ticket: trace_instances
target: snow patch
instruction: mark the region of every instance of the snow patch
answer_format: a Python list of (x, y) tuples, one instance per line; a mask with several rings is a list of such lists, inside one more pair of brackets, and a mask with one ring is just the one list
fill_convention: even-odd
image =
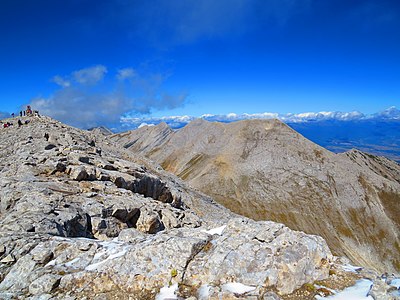
[(55, 266), (56, 264), (56, 259), (52, 260), (45, 265), (45, 267), (51, 266)]
[(391, 286), (396, 288), (397, 290), (391, 292), (390, 294), (395, 297), (399, 297), (400, 300), (400, 278), (396, 278), (392, 280), (391, 279), (390, 286)]
[(199, 288), (198, 292), (198, 296), (200, 300), (204, 300), (209, 299), (209, 295), (210, 289), (211, 287), (208, 285), (203, 285)]
[(80, 259), (81, 258), (77, 257), (68, 262), (64, 264), (66, 267), (72, 267), (74, 263), (80, 260)]
[(362, 270), (362, 267), (355, 266), (348, 264), (344, 265), (343, 264), (342, 269), (345, 271), (350, 272), (357, 273)]
[(177, 283), (171, 286), (170, 287), (166, 286), (160, 289), (160, 292), (157, 294), (155, 299), (158, 300), (174, 299), (178, 299), (176, 295), (176, 291), (178, 290), (178, 285)]
[(204, 232), (211, 235), (218, 234), (218, 235), (222, 235), (223, 232), (226, 227), (226, 225), (223, 225), (223, 226), (215, 228), (212, 229), (207, 231), (202, 231)]
[(355, 285), (347, 288), (340, 292), (334, 295), (326, 297), (316, 296), (316, 299), (343, 300), (364, 300), (368, 299), (373, 300), (373, 298), (372, 297), (368, 295), (372, 285), (372, 281), (366, 279), (362, 279), (358, 281), (357, 281)]
[(395, 288), (400, 289), (400, 278), (395, 278), (397, 279), (393, 279), (390, 283), (390, 286), (397, 287)]
[(256, 288), (251, 286), (247, 286), (241, 283), (235, 282), (231, 282), (233, 283), (229, 283), (222, 285), (222, 290), (237, 294), (243, 294), (247, 293), (256, 289)]
[(104, 249), (95, 254), (92, 261), (93, 263), (89, 265), (85, 268), (85, 270), (90, 271), (92, 271), (96, 269), (101, 265), (107, 262), (108, 261), (122, 256), (125, 255), (128, 250), (129, 246), (123, 245), (122, 243), (118, 243), (114, 241), (109, 242), (108, 241), (100, 243), (100, 244)]

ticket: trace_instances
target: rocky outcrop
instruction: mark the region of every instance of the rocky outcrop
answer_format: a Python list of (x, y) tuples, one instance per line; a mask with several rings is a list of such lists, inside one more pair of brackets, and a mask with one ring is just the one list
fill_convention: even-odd
[(307, 283), (328, 278), (333, 257), (325, 241), (320, 237), (294, 231), (281, 224), (270, 222), (257, 222), (235, 215), (208, 197), (194, 190), (150, 162), (91, 133), (70, 127), (46, 117), (36, 117), (27, 125), (0, 130), (0, 299), (42, 299), (151, 299), (169, 289), (174, 289), (174, 294), (185, 298), (194, 297), (201, 299), (227, 297), (260, 298), (273, 296), (277, 299), (295, 291)]
[(168, 130), (162, 125), (130, 132), (109, 136), (110, 141), (119, 143), (134, 152), (142, 154), (157, 162), (166, 170), (172, 172), (236, 213), (258, 220), (271, 220), (283, 223), (293, 229), (323, 236), (335, 254), (349, 257), (354, 263), (374, 268), (380, 271), (400, 271), (400, 225), (399, 220), (400, 182), (400, 165), (387, 159), (367, 154), (356, 150), (341, 154), (335, 154), (311, 142), (278, 120), (247, 120), (227, 124), (219, 123), (212, 123), (199, 119), (192, 122), (185, 127), (175, 132)]
[[(63, 295), (92, 297), (93, 293), (107, 296), (130, 295), (136, 299), (151, 298), (163, 287), (178, 283), (181, 295), (186, 298), (192, 296), (198, 297), (201, 291), (213, 297), (223, 294), (223, 285), (234, 282), (239, 282), (252, 288), (249, 294), (260, 298), (269, 289), (274, 289), (277, 293), (288, 294), (301, 287), (304, 283), (328, 277), (330, 254), (325, 242), (320, 238), (312, 237), (300, 232), (294, 232), (282, 225), (270, 222), (258, 223), (240, 218), (229, 221), (221, 234), (212, 235), (199, 228), (195, 229), (180, 228), (149, 236), (141, 235), (133, 236), (129, 239), (106, 241), (86, 239), (75, 240), (58, 237), (20, 234), (16, 236), (19, 243), (24, 242), (30, 246), (26, 254), (18, 253), (18, 246), (12, 244), (18, 242), (9, 237), (1, 236), (0, 242), (14, 247), (13, 251), (18, 261), (12, 266), (0, 285), (0, 290), (17, 295), (29, 294), (33, 295), (50, 293), (59, 297)], [(143, 294), (134, 296), (139, 291)], [(268, 228), (266, 232), (259, 232)]]

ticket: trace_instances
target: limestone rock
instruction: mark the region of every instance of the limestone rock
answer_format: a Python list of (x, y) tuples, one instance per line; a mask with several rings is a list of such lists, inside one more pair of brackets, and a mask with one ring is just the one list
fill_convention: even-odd
[(56, 288), (59, 284), (61, 277), (62, 276), (51, 274), (46, 274), (34, 280), (29, 286), (29, 293), (33, 295), (35, 295), (45, 293), (49, 293)]
[(25, 255), (18, 260), (15, 264), (13, 264), (11, 268), (3, 280), (0, 284), (0, 293), (5, 291), (13, 293), (14, 292), (18, 292), (22, 290), (27, 289), (30, 283), (28, 279), (32, 274), (36, 266), (36, 264), (29, 255)]
[(0, 263), (5, 263), (3, 264), (11, 263), (15, 262), (15, 259), (13, 255), (10, 254), (8, 255), (2, 259), (1, 258)]
[(92, 229), (95, 237), (101, 239), (111, 238), (116, 237), (118, 236), (121, 230), (119, 224), (120, 223), (115, 220), (107, 218), (107, 219), (100, 218), (96, 217), (92, 218)]
[(79, 181), (86, 180), (89, 176), (84, 166), (80, 166), (76, 167), (69, 167), (67, 173), (71, 176), (69, 177), (73, 180)]
[(373, 284), (369, 293), (369, 295), (373, 297), (373, 299), (392, 300), (396, 300), (400, 299), (400, 290), (396, 287), (392, 285), (391, 284), (391, 279), (387, 278), (386, 280), (382, 280), (381, 278), (376, 278), (373, 283)]
[(134, 228), (129, 228), (121, 230), (118, 236), (118, 240), (124, 242), (134, 242), (137, 240), (143, 240), (145, 239), (145, 235), (140, 231)]
[[(283, 294), (289, 293), (309, 281), (325, 278), (330, 269), (320, 261), (331, 259), (330, 251), (322, 239), (291, 230), (281, 225), (270, 222), (259, 223), (241, 218), (235, 218), (228, 222), (221, 235), (212, 235), (201, 228), (178, 228), (148, 236), (133, 229), (126, 229), (121, 232), (119, 241), (80, 240), (76, 242), (71, 238), (64, 238), (38, 235), (32, 236), (19, 236), (20, 240), (34, 239), (38, 243), (31, 253), (21, 257), (6, 276), (0, 286), (0, 292), (6, 291), (36, 294), (57, 292), (60, 296), (68, 292), (77, 295), (113, 294), (117, 293), (134, 294), (144, 290), (153, 291), (167, 285), (170, 280), (181, 283), (198, 296), (198, 289), (202, 286), (210, 285), (219, 286), (233, 282), (237, 282), (254, 287), (254, 295), (259, 297), (265, 292), (261, 288), (267, 281), (270, 286), (275, 286)], [(261, 242), (254, 238), (261, 229), (277, 232), (278, 227), (279, 236), (269, 242)], [(44, 249), (55, 255), (44, 266), (37, 263)], [(174, 275), (171, 280), (171, 270), (176, 270)], [(220, 289), (216, 289), (215, 293), (220, 293)], [(1, 238), (8, 240), (9, 236)], [(24, 279), (22, 284), (20, 278)]]
[(142, 210), (139, 218), (136, 225), (138, 230), (147, 233), (153, 234), (158, 232), (164, 229), (165, 228), (163, 223), (162, 222), (158, 213), (153, 211), (147, 210)]
[(49, 249), (45, 249), (40, 247), (36, 247), (29, 253), (32, 255), (32, 259), (38, 263), (43, 264), (47, 264), (54, 256), (53, 251), (52, 253)]

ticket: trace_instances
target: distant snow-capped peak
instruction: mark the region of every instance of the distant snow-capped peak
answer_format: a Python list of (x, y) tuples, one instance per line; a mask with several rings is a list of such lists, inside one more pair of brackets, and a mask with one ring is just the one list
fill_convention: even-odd
[(393, 119), (400, 119), (400, 110), (395, 107), (396, 106), (391, 106), (383, 111), (373, 115), (376, 118)]
[(335, 121), (377, 120), (400, 120), (400, 110), (393, 106), (378, 113), (366, 115), (358, 111), (345, 112), (331, 111), (293, 113), (282, 114), (269, 112), (248, 114), (249, 113), (238, 114), (234, 113), (222, 114), (204, 114), (199, 117), (185, 115), (181, 116), (148, 117), (143, 118), (126, 116), (121, 119), (121, 125), (122, 129), (133, 128), (138, 128), (146, 125), (149, 126), (164, 122), (168, 124), (172, 128), (180, 128), (197, 118), (203, 119), (208, 121), (229, 122), (248, 119), (271, 119), (275, 118), (287, 123), (315, 122), (320, 121), (326, 121), (330, 120)]

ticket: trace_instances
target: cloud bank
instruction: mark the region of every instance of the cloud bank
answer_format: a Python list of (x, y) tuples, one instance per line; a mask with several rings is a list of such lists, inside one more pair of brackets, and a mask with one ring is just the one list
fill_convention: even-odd
[(199, 117), (189, 116), (185, 115), (181, 116), (151, 117), (140, 118), (130, 117), (121, 117), (121, 127), (116, 130), (120, 131), (137, 128), (145, 126), (150, 126), (165, 122), (172, 128), (176, 129), (184, 126), (195, 119), (200, 118), (208, 121), (225, 122), (225, 123), (248, 119), (278, 119), (286, 123), (299, 123), (308, 122), (331, 121), (351, 121), (374, 120), (400, 120), (400, 110), (393, 106), (383, 111), (378, 113), (367, 115), (357, 111), (347, 112), (329, 112), (325, 111), (321, 112), (311, 112), (294, 114), (290, 113), (286, 114), (272, 113), (268, 112), (252, 114), (239, 114), (231, 113), (224, 115), (205, 114)]
[(135, 70), (132, 68), (126, 68), (122, 69), (119, 69), (117, 73), (117, 78), (122, 81), (130, 78), (134, 78), (137, 74)]
[(72, 73), (72, 76), (74, 80), (78, 83), (83, 84), (91, 84), (89, 85), (96, 84), (102, 80), (107, 72), (107, 68), (106, 67), (101, 65), (96, 65), (98, 66), (95, 66), (79, 70)]
[(67, 76), (63, 76), (57, 75), (52, 78), (52, 81), (61, 87), (65, 88), (69, 87), (73, 84), (94, 85), (100, 82), (104, 77), (107, 72), (107, 68), (101, 64), (94, 66), (78, 70), (73, 72)]
[(112, 75), (102, 64), (74, 71), (65, 76), (57, 75), (51, 79), (60, 87), (54, 94), (47, 98), (35, 98), (30, 103), (34, 110), (39, 110), (42, 114), (47, 115), (74, 126), (84, 128), (106, 125), (111, 127), (120, 122), (121, 115), (127, 114), (136, 115), (147, 114), (154, 111), (174, 108), (183, 105), (187, 95), (183, 92), (173, 93), (166, 91), (163, 85), (169, 76), (159, 73), (142, 75), (131, 67), (118, 70)]

